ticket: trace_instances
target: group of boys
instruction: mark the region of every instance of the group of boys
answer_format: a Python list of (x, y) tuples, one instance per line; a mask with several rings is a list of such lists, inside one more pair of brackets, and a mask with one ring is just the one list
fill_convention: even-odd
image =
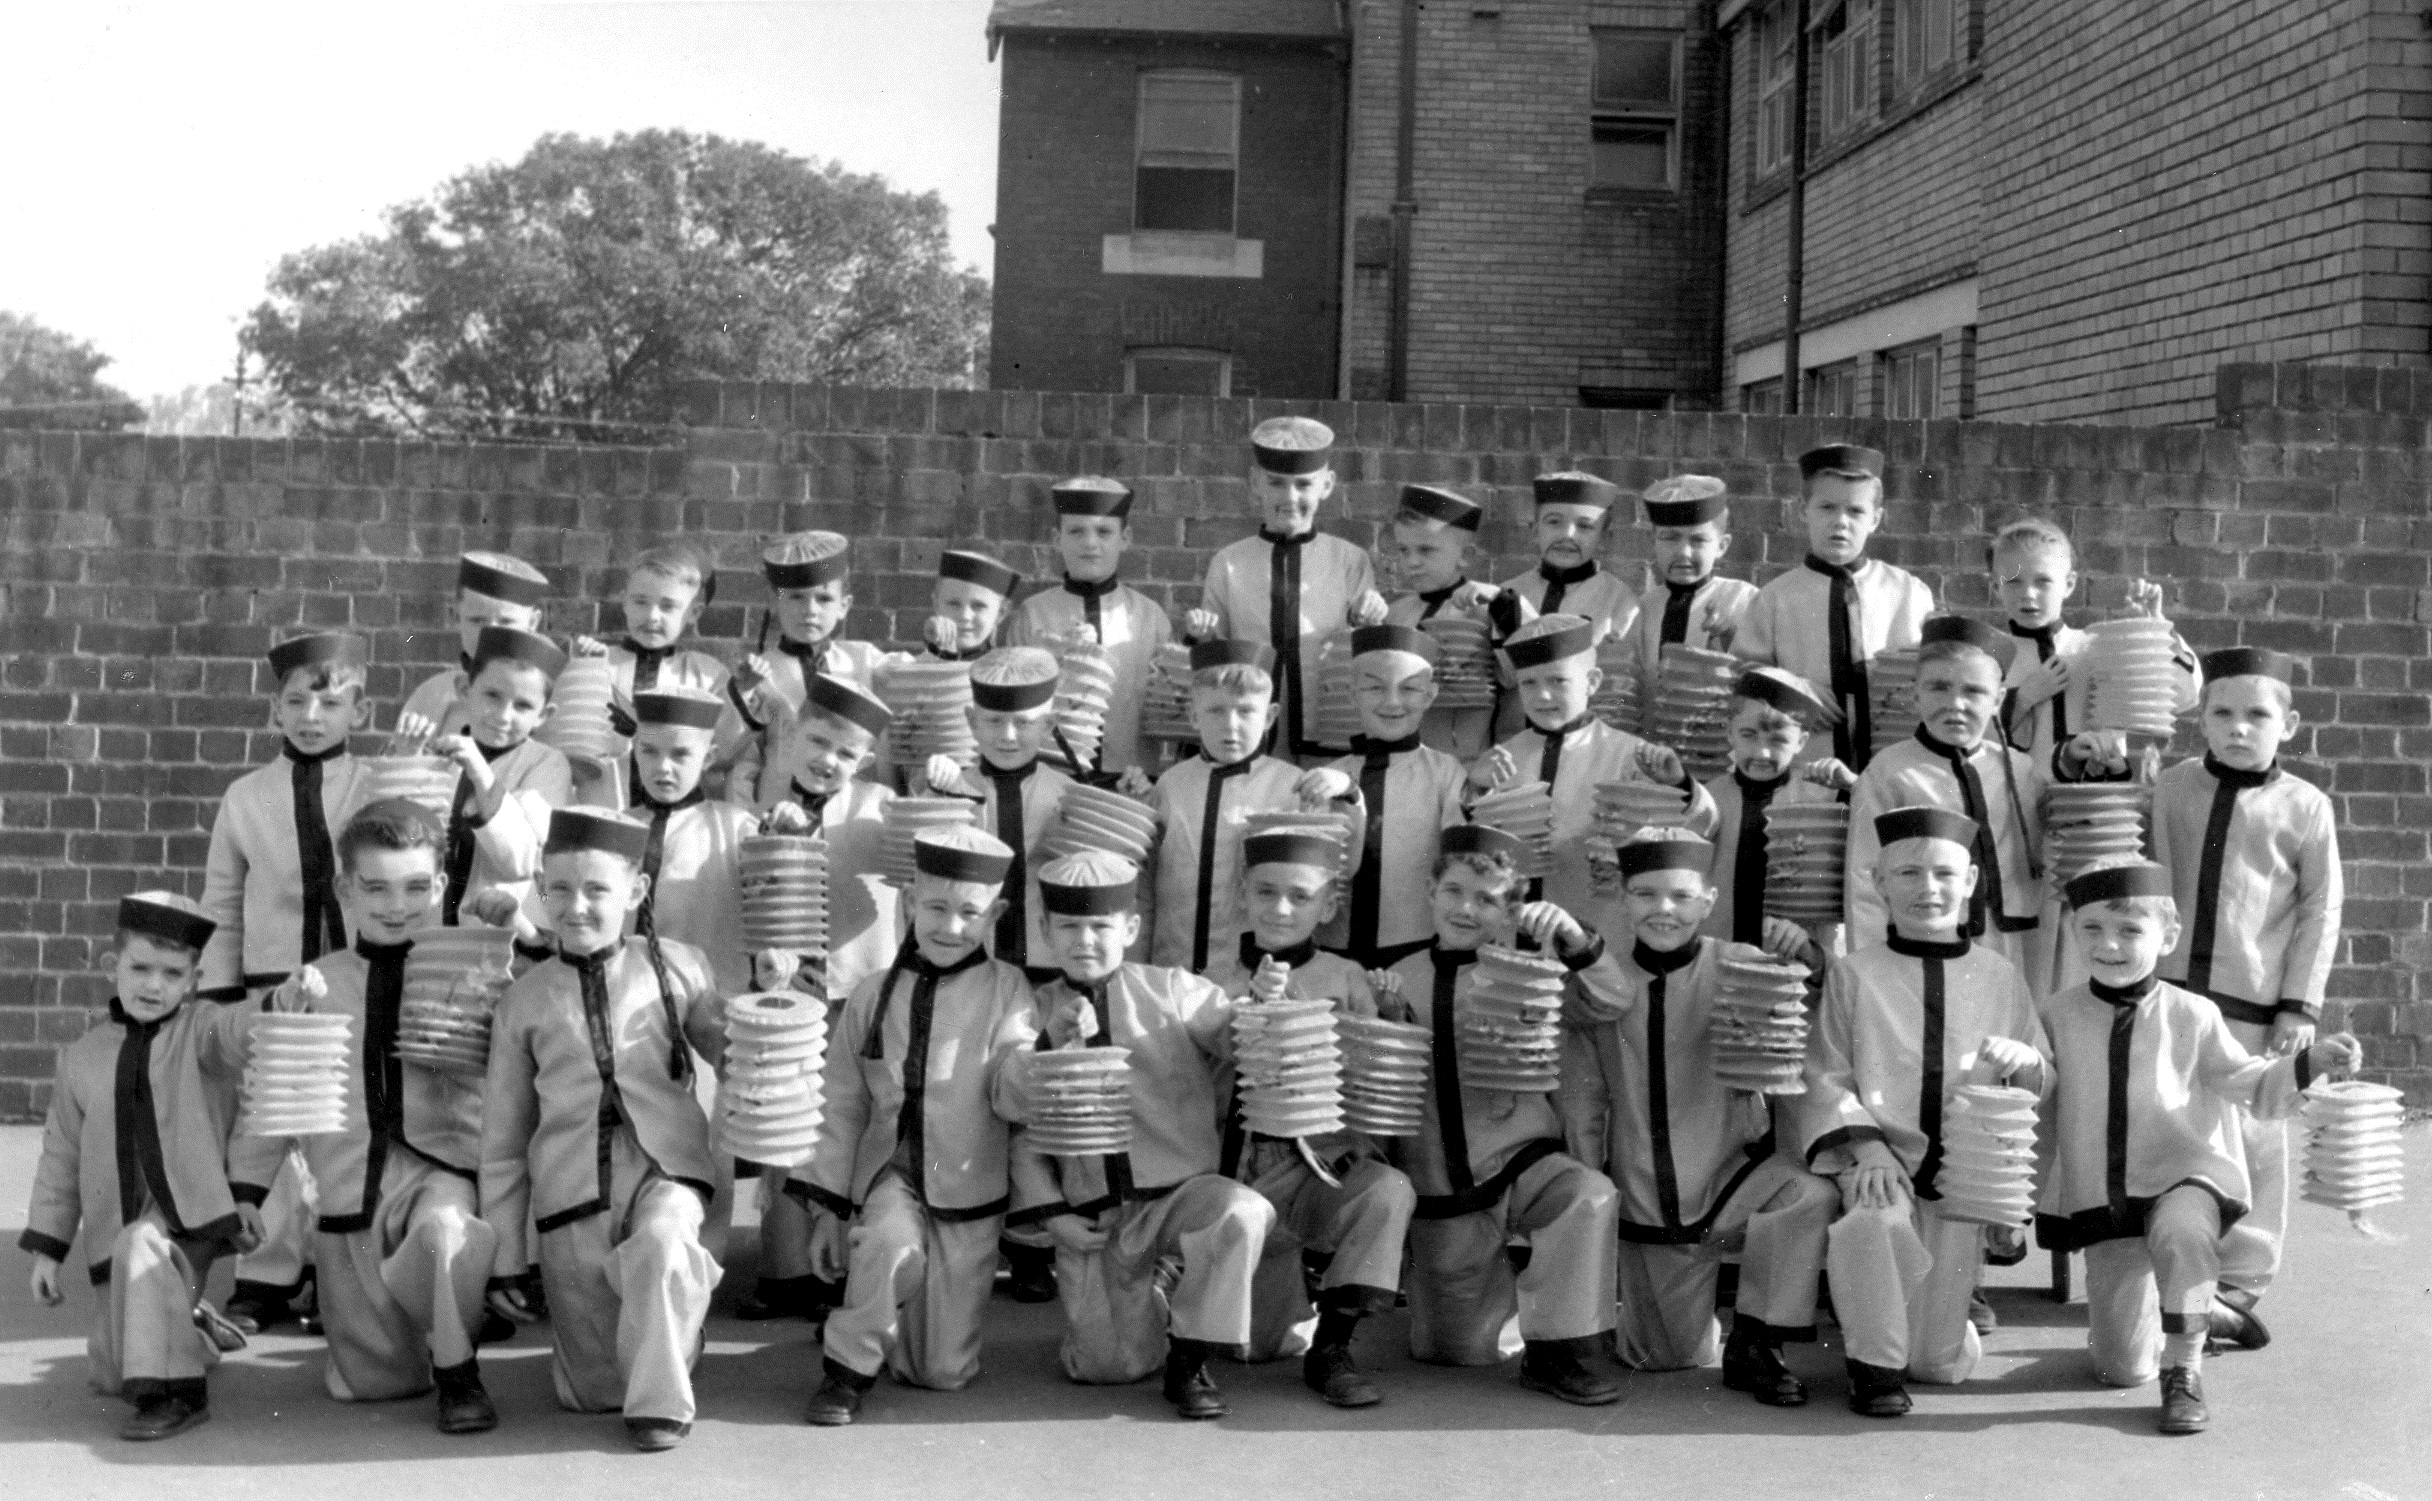
[[(681, 1443), (735, 1172), (760, 1176), (760, 1280), (744, 1316), (822, 1321), (823, 1374), (806, 1419), (849, 1424), (878, 1378), (949, 1390), (974, 1380), (1000, 1257), (1020, 1297), (1061, 1301), (1070, 1378), (1122, 1384), (1156, 1373), (1181, 1417), (1223, 1416), (1210, 1357), (1301, 1358), (1304, 1383), (1337, 1407), (1382, 1400), (1351, 1352), (1361, 1319), (1407, 1302), (1414, 1358), (1466, 1366), (1520, 1356), (1521, 1383), (1582, 1406), (1618, 1400), (1605, 1358), (1647, 1371), (1711, 1364), (1761, 1403), (1806, 1401), (1782, 1347), (1814, 1338), (1822, 1272), (1844, 1337), (1851, 1407), (1881, 1417), (1909, 1410), (1905, 1382), (1964, 1380), (1981, 1349), (1970, 1311), (1987, 1242), (2017, 1235), (1942, 1212), (1948, 1092), (2002, 1082), (2042, 1098), (2044, 1244), (2086, 1250), (2096, 1374), (2121, 1385), (2162, 1377), (2164, 1431), (2200, 1430), (2206, 1336), (2255, 1347), (2286, 1205), (2284, 1117), (2312, 1078), (2356, 1066), (2353, 1040), (2312, 1036), (2338, 927), (2339, 871), (2328, 800), (2276, 761), (2296, 725), (2287, 658), (2235, 648), (2200, 664), (2205, 753), (2153, 783), (2153, 861), (2111, 859), (2051, 891), (2039, 846), (2048, 785), (2138, 774), (2123, 735), (2086, 725), (2085, 638), (2058, 618), (2077, 581), (2063, 534), (2022, 521), (1987, 549), (2009, 629), (1937, 613), (1923, 583), (1864, 550), (1883, 513), (1880, 454), (1834, 445), (1802, 458), (1807, 562), (1758, 589), (1715, 572), (1732, 539), (1724, 484), (1678, 475), (1645, 494), (1655, 578), (1638, 598), (1597, 560), (1619, 489), (1581, 472), (1535, 482), (1536, 570), (1498, 586), (1465, 576), (1484, 508), (1447, 488), (1407, 486), (1390, 527), (1404, 595), (1386, 601), (1366, 552), (1315, 527), (1335, 480), (1326, 429), (1291, 417), (1252, 435), (1259, 533), (1219, 551), (1184, 626), (1195, 748), (1160, 770), (1140, 712), (1170, 621), (1119, 576), (1132, 493), (1098, 476), (1053, 487), (1063, 580), (1020, 601), (1015, 571), (979, 552), (946, 551), (919, 654), (851, 642), (847, 540), (802, 532), (762, 550), (771, 603), (759, 646), (732, 670), (683, 642), (715, 587), (710, 560), (679, 544), (629, 564), (623, 640), (571, 645), (611, 664), (615, 755), (570, 758), (538, 737), (570, 653), (539, 632), (547, 577), (504, 554), (467, 554), (455, 609), (464, 658), (411, 695), (397, 737), (457, 769), (448, 811), (363, 794), (348, 736), (368, 725), (364, 643), (340, 632), (282, 642), (269, 657), (282, 760), (234, 783), (220, 808), (201, 903), (155, 890), (122, 901), (110, 1018), (63, 1054), (26, 1244), (46, 1302), (81, 1225), (95, 1287), (94, 1382), (136, 1404), (125, 1436), (158, 1439), (203, 1420), (215, 1354), (278, 1315), (310, 1265), (333, 1398), (435, 1395), (442, 1432), (494, 1427), (475, 1349), (546, 1316), (561, 1404), (620, 1413), (637, 1448)], [(1425, 1028), (1431, 1071), (1416, 1134), (1276, 1139), (1249, 1130), (1234, 1082), (1236, 1014), (1290, 998)], [(511, 931), (518, 974), (497, 999), (483, 1079), (432, 1071), (395, 1054), (406, 961), (421, 932), (470, 922)], [(230, 1134), (260, 1015), (290, 1010), (349, 1016), (343, 1131), (298, 1139)], [(821, 1129), (791, 1164), (738, 1163), (717, 1148), (713, 1107), (797, 1089), (809, 1044), (727, 1065), (728, 1022), (743, 997), (772, 1017), (829, 1014)], [(1482, 972), (1518, 964), (1560, 988), (1559, 1088), (1463, 1074), (1462, 1028)], [(747, 952), (738, 916), (741, 843), (760, 832), (823, 838), (829, 909), (822, 953)], [(1720, 1075), (1710, 1023), (1728, 980), (1778, 985), (1794, 964), (1789, 1010), (1812, 1016), (1802, 1094), (1765, 1097)], [(1847, 802), (1846, 922), (1804, 928), (1766, 912), (1770, 808)], [(1702, 786), (1652, 731), (1666, 646), (1736, 652), (1726, 772)], [(1123, 1048), (1129, 1145), (1094, 1156), (1041, 1151), (1025, 1125), (1059, 1099), (1058, 1051)], [(909, 656), (968, 664), (974, 761), (903, 754), (879, 678)], [(1044, 838), (1080, 785), (1141, 798), (1158, 831), (1145, 864), (1109, 852)], [(1056, 732), (1059, 648), (1100, 645), (1117, 675), (1101, 747), (1083, 758)], [(1495, 707), (1436, 710), (1439, 615), (1471, 618), (1495, 649)], [(888, 805), (903, 793), (970, 801), (971, 821), (922, 831), (903, 887), (881, 860)], [(1680, 820), (1607, 846), (1592, 837), (1598, 786), (1670, 788)], [(1915, 737), (1875, 742), (1869, 663), (1916, 651)], [(1552, 839), (1533, 845), (1470, 816), (1482, 795), (1536, 781), (1552, 795)], [(1327, 642), (1347, 643), (1360, 736), (1327, 746), (1313, 703)], [(1642, 723), (1614, 726), (1590, 710), (1608, 661), (1635, 678)], [(226, 1319), (199, 1298), (213, 1260), (248, 1252)], [(1714, 1314), (1723, 1262), (1739, 1263), (1728, 1328)]]

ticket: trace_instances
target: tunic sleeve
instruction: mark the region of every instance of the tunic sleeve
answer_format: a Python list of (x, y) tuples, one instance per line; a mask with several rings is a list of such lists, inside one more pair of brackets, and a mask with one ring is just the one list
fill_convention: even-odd
[(2305, 1082), (2299, 1079), (2301, 1053), (2276, 1058), (2252, 1055), (2232, 1034), (2224, 1019), (2211, 1006), (2196, 1010), (2201, 1031), (2197, 1040), (2196, 1072), (2204, 1088), (2264, 1119), (2285, 1118), (2302, 1105)]
[(1861, 774), (1851, 792), (1844, 877), (1848, 951), (1853, 951), (1883, 941), (1888, 921), (1882, 897), (1874, 885), (1873, 875), (1881, 850), (1875, 831), (1875, 817), (1888, 810), (1886, 779), (1870, 770)]
[(70, 1061), (73, 1055), (64, 1053), (44, 1126), (41, 1151), (28, 1206), (27, 1226), (18, 1239), (21, 1249), (64, 1262), (71, 1250), (81, 1218), (80, 1179), (81, 1138), (86, 1110)]
[(1854, 971), (1845, 959), (1834, 963), (1828, 971), (1823, 994), (1813, 1020), (1805, 1073), (1807, 1088), (1797, 1107), (1803, 1155), (1810, 1169), (1826, 1176), (1836, 1175), (1856, 1165), (1852, 1149), (1863, 1140), (1889, 1141), (1860, 1100), (1855, 1067), (1855, 1022), (1859, 983)]
[(1231, 1062), (1234, 1050), (1231, 1022), (1235, 1003), (1213, 982), (1181, 970), (1172, 970), (1173, 996), (1185, 1031), (1202, 1056), (1221, 1062)]
[(243, 897), (250, 866), (235, 828), (240, 816), (225, 797), (214, 819), (207, 858), (204, 890), (198, 905), (217, 926), (202, 951), (200, 989), (204, 994), (232, 989), (243, 993)]
[(2331, 808), (2327, 797), (2307, 799), (2313, 810), (2301, 839), (2296, 866), (2296, 920), (2282, 960), (2279, 1003), (2300, 1008), (2308, 1018), (2319, 1017), (2341, 923), (2343, 881)]
[(534, 1262), (533, 1250), (526, 1240), (530, 1218), (531, 1180), (527, 1153), (537, 1125), (539, 1105), (531, 1023), (526, 1013), (542, 999), (530, 994), (519, 1007), (513, 990), (498, 1010), (484, 1091), (480, 1194), (483, 1216), (496, 1229), (498, 1242), (492, 1270), (495, 1277), (519, 1276)]
[(1015, 1125), (1027, 1120), (1029, 1110), (1021, 1061), (1035, 1051), (1039, 1028), (1034, 994), (1025, 982), (1015, 977), (1000, 978), (999, 1019), (992, 1038), (987, 1069), (990, 1107), (999, 1118)]
[(891, 972), (884, 971), (861, 981), (845, 1005), (830, 1036), (823, 1069), (824, 1112), (819, 1138), (811, 1157), (791, 1171), (791, 1179), (807, 1186), (813, 1201), (845, 1217), (853, 1212), (851, 1197), (855, 1163), (870, 1118), (871, 1098), (861, 1065), (880, 988), (887, 983)]
[[(1774, 620), (1775, 596), (1762, 590), (1750, 601), (1732, 643), (1733, 655), (1761, 664), (1778, 664), (1779, 658)], [(1651, 701), (1643, 694), (1647, 685), (1642, 682), (1642, 704)], [(1640, 621), (1645, 621), (1646, 611), (1641, 611)]]

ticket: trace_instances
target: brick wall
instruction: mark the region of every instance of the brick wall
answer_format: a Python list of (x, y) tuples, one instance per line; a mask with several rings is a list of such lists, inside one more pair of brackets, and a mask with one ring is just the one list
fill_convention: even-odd
[[(818, 524), (855, 538), (856, 635), (900, 641), (916, 631), (940, 546), (974, 540), (1035, 576), (1053, 576), (1047, 483), (1082, 469), (1121, 473), (1140, 490), (1127, 575), (1175, 610), (1192, 603), (1210, 549), (1248, 533), (1242, 440), (1255, 419), (1310, 410), (1343, 433), (1344, 496), (1325, 524), (1372, 545), (1401, 481), (1451, 483), (1492, 502), (1491, 576), (1517, 572), (1530, 476), (1574, 463), (1635, 487), (1681, 469), (1723, 475), (1741, 498), (1729, 570), (1761, 580), (1797, 562), (1795, 454), (1820, 441), (1849, 437), (1889, 451), (1891, 507), (1880, 549), (1967, 610), (1990, 608), (1977, 558), (1985, 531), (2033, 509), (2070, 529), (2090, 580), (2081, 618), (2117, 608), (2130, 575), (2166, 580), (2173, 614), (2200, 648), (2245, 641), (2293, 651), (2307, 664), (2297, 771), (2331, 790), (2341, 807), (2350, 907), (2334, 988), (2342, 1017), (2366, 1034), (2372, 1070), (2432, 1102), (2432, 939), (2429, 935), (2432, 732), (2425, 622), (2432, 619), (2432, 371), (2232, 367), (2219, 374), (2222, 429), (1855, 422), (1519, 407), (1217, 401), (1039, 393), (704, 387), (693, 392), (689, 446), (651, 451), (0, 434), (0, 597), (7, 621), (0, 691), (0, 1119), (26, 1118), (45, 1105), (52, 1050), (80, 1033), (108, 986), (94, 971), (116, 897), (141, 885), (198, 886), (215, 797), (238, 772), (274, 754), (260, 652), (302, 625), (353, 626), (373, 637), (382, 729), (407, 685), (453, 658), (454, 634), (444, 622), (455, 554), (469, 546), (509, 547), (547, 568), (561, 588), (554, 629), (593, 629), (622, 559), (658, 534), (680, 530), (716, 544), (724, 569), (704, 635), (730, 657), (759, 622), (764, 595), (750, 561), (759, 534)], [(1634, 526), (1615, 537), (1610, 560), (1637, 577), (1647, 546)]]

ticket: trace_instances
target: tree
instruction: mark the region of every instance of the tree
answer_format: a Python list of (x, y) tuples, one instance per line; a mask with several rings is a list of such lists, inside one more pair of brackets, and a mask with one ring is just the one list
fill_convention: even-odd
[(697, 376), (888, 385), (968, 385), (985, 365), (987, 283), (951, 260), (942, 201), (757, 144), (651, 130), (606, 141), (546, 135), (516, 164), (479, 166), (444, 183), (429, 199), (390, 209), (386, 233), (284, 257), (241, 338), (310, 430), (576, 436), (612, 433), (614, 422), (666, 420), (675, 381)]
[(113, 361), (87, 342), (46, 327), (28, 315), (0, 311), (0, 426), (62, 429), (113, 430), (142, 420), (144, 414), (123, 391), (99, 379), (99, 372)]

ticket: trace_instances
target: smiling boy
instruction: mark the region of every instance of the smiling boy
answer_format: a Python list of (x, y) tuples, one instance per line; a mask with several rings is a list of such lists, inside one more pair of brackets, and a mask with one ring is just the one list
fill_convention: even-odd
[(1359, 790), (1361, 848), (1335, 916), (1320, 931), (1320, 940), (1367, 967), (1383, 968), (1429, 944), (1434, 932), (1429, 895), (1442, 832), (1463, 822), (1464, 767), (1453, 756), (1423, 743), (1419, 729), (1435, 695), (1433, 668), (1440, 651), (1433, 639), (1411, 626), (1390, 624), (1357, 628), (1352, 634), (1354, 690), (1363, 730), (1350, 755), (1332, 765)]
[(460, 664), (429, 677), (413, 691), (399, 711), (396, 734), (408, 741), (462, 733), (469, 710), (464, 702), (481, 631), (492, 628), (536, 632), (550, 587), (547, 576), (526, 562), (501, 552), (474, 551), (463, 554), (459, 562), (457, 594), (451, 613), (460, 637)]
[(456, 762), (460, 772), (449, 815), (441, 921), (455, 927), (465, 904), (489, 889), (510, 889), (532, 916), (531, 885), (551, 811), (570, 800), (572, 767), (560, 751), (533, 738), (533, 731), (553, 713), (553, 682), (566, 663), (566, 654), (549, 639), (529, 632), (492, 627), (479, 632), (462, 709), (468, 714), (464, 731), (433, 740), (430, 750)]
[(1172, 623), (1155, 600), (1119, 580), (1119, 567), (1134, 538), (1130, 518), (1134, 497), (1130, 486), (1104, 476), (1084, 475), (1060, 481), (1049, 491), (1056, 518), (1056, 548), (1063, 574), (1060, 586), (1033, 593), (1017, 608), (1005, 634), (1010, 645), (1049, 648), (1084, 635), (1105, 650), (1115, 672), (1096, 769), (1114, 774), (1153, 761), (1138, 736), (1143, 696), (1159, 651), (1172, 640)]

